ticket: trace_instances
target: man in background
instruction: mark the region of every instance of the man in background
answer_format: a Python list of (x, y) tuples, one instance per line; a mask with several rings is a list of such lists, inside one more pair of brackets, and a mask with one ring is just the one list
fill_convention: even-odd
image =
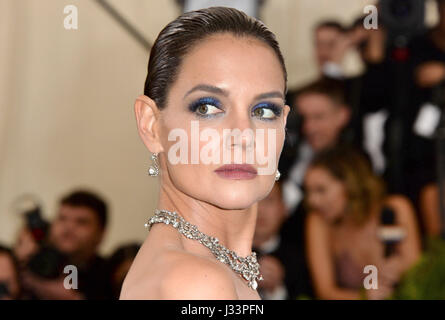
[(301, 187), (307, 167), (315, 153), (325, 150), (343, 142), (351, 140), (347, 128), (349, 124), (351, 113), (344, 97), (344, 91), (342, 82), (330, 79), (322, 79), (311, 84), (299, 90), (293, 98), (293, 103), (298, 121), (297, 125), (301, 135), (298, 148), (292, 162), (288, 164), (288, 168), (279, 171), (287, 172), (286, 180), (283, 186), (284, 197), (286, 205), (290, 211), (294, 210), (300, 202), (303, 197)]
[(295, 299), (298, 297), (311, 295), (309, 277), (304, 259), (303, 248), (299, 248), (294, 241), (283, 241), (280, 232), (282, 226), (288, 215), (283, 201), (280, 181), (277, 181), (268, 196), (258, 203), (258, 211), (256, 227), (253, 242), (254, 249), (258, 254), (258, 259), (260, 266), (260, 272), (265, 280), (259, 282), (259, 293), (262, 298), (268, 300), (276, 300)]
[[(29, 262), (33, 267), (23, 273), (23, 283), (26, 290), (32, 293), (36, 299), (109, 299), (112, 295), (109, 281), (108, 268), (106, 262), (97, 252), (105, 232), (107, 221), (107, 205), (101, 197), (90, 191), (79, 190), (71, 193), (62, 198), (56, 217), (51, 224), (48, 236), (48, 242), (51, 249), (42, 250)], [(64, 279), (67, 275), (60, 269), (68, 264), (77, 267), (78, 289), (67, 289), (64, 285)], [(49, 278), (42, 276), (42, 272), (52, 268), (59, 274), (54, 278)], [(45, 265), (49, 259), (44, 257), (54, 257), (52, 266)], [(59, 254), (49, 254), (55, 252)]]

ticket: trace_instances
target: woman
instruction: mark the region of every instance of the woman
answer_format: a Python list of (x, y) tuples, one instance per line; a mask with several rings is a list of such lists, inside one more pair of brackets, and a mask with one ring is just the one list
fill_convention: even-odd
[[(419, 257), (420, 247), (417, 227), (412, 207), (408, 200), (401, 196), (385, 196), (380, 180), (372, 173), (370, 165), (360, 154), (349, 148), (340, 147), (320, 154), (313, 160), (305, 177), (305, 201), (310, 211), (307, 219), (306, 230), (306, 240), (308, 263), (316, 295), (322, 299), (382, 299), (390, 296), (394, 286), (403, 274)], [(366, 278), (371, 272), (365, 266), (376, 266), (377, 272), (373, 282), (379, 288), (365, 290), (365, 285), (370, 284)], [(384, 242), (384, 237), (392, 236), (397, 242), (391, 245)]]
[[(283, 58), (274, 35), (260, 22), (235, 9), (222, 7), (214, 7), (183, 14), (164, 28), (159, 35), (151, 51), (144, 94), (135, 101), (135, 111), (139, 133), (145, 145), (154, 155), (154, 166), (149, 169), (150, 175), (160, 175), (159, 210), (147, 224), (150, 230), (123, 284), (120, 299), (259, 299), (256, 287), (261, 278), (255, 256), (251, 251), (257, 212), (257, 202), (268, 195), (278, 175), (277, 165), (284, 141), (286, 119), (289, 109), (284, 100), (287, 89), (287, 75)], [(267, 164), (262, 157), (255, 157), (255, 161), (250, 161), (253, 150), (258, 155), (267, 155)], [(267, 144), (260, 141), (261, 133), (269, 140)], [(256, 132), (239, 136), (232, 132)], [(207, 154), (212, 158), (212, 162), (204, 161)], [(221, 160), (229, 152), (231, 157)]]

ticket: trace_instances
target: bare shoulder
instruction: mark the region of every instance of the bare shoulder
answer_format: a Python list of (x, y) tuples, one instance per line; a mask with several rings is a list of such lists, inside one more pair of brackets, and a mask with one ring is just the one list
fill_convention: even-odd
[(160, 287), (160, 295), (162, 299), (198, 299), (213, 300), (236, 299), (238, 298), (232, 276), (228, 269), (222, 264), (204, 257), (199, 257), (191, 254), (183, 253), (179, 253), (171, 262), (166, 269), (163, 280)]
[(134, 281), (130, 281), (126, 287), (124, 282), (121, 299), (156, 299), (177, 300), (188, 299), (192, 300), (196, 299), (211, 300), (238, 299), (232, 277), (225, 266), (215, 261), (179, 250), (167, 250), (157, 256), (151, 267)]
[(304, 236), (306, 240), (306, 245), (309, 249), (308, 248), (308, 253), (310, 253), (314, 247), (325, 246), (330, 240), (330, 232), (329, 227), (327, 223), (323, 217), (317, 212), (313, 211), (308, 213), (306, 220), (306, 224), (304, 230)]
[(397, 194), (393, 194), (395, 195), (389, 195), (386, 199), (386, 203), (393, 206), (398, 207), (410, 207), (412, 206), (411, 202), (406, 196)]

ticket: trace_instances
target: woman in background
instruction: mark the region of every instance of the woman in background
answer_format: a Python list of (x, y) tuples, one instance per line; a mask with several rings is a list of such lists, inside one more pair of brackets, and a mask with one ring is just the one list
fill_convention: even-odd
[[(419, 236), (412, 206), (406, 198), (394, 195), (390, 196), (384, 194), (382, 182), (372, 172), (370, 165), (362, 156), (351, 148), (339, 147), (320, 154), (313, 160), (305, 177), (305, 202), (310, 211), (306, 226), (306, 239), (308, 262), (316, 295), (321, 299), (383, 299), (390, 296), (395, 285), (403, 273), (418, 259), (420, 252)], [(364, 290), (364, 281), (368, 273), (364, 268), (369, 265), (377, 267), (378, 289)], [(385, 244), (382, 238), (383, 225), (385, 219), (392, 225), (388, 230), (400, 240), (392, 245)]]

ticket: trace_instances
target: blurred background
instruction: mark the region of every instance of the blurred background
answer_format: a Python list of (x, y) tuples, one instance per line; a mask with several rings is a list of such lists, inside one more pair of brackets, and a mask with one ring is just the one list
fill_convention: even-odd
[[(319, 284), (328, 281), (324, 272), (312, 268), (319, 257), (307, 257), (304, 248), (316, 246), (304, 230), (317, 230), (317, 218), (306, 221), (300, 211), (322, 210), (317, 204), (316, 196), (306, 199), (325, 182), (315, 170), (306, 184), (304, 179), (310, 167), (329, 170), (325, 160), (339, 156), (321, 153), (329, 146), (336, 145), (345, 131), (345, 141), (354, 146), (371, 170), (358, 180), (371, 176), (383, 180), (387, 194), (400, 195), (388, 200), (394, 210), (413, 212), (414, 220), (400, 218), (408, 244), (400, 249), (403, 254), (417, 246), (423, 247), (423, 237), (440, 235), (438, 169), (435, 134), (440, 131), (440, 94), (445, 74), (444, 18), (440, 19), (442, 0), (409, 1), (409, 6), (400, 1), (387, 1), (386, 16), (379, 14), (379, 30), (363, 29), (364, 7), (378, 3), (372, 0), (175, 1), (133, 0), (126, 1), (62, 0), (0, 0), (0, 215), (0, 242), (6, 246), (0, 251), (17, 270), (30, 268), (18, 277), (20, 285), (0, 281), (0, 292), (12, 297), (41, 298), (104, 298), (118, 295), (120, 282), (146, 234), (144, 224), (156, 207), (157, 181), (147, 175), (151, 157), (138, 136), (133, 109), (134, 99), (143, 92), (150, 45), (164, 26), (185, 11), (215, 3), (230, 6), (234, 4), (263, 21), (276, 35), (284, 55), (289, 76), (288, 104), (294, 109), (287, 126), (289, 135), (280, 166), (282, 177), (277, 194), (277, 206), (263, 209), (265, 222), (268, 214), (278, 223), (273, 230), (259, 229), (255, 244), (258, 250), (280, 232), (281, 243), (294, 243), (272, 259), (264, 259), (263, 273), (271, 274), (263, 289), (262, 297), (279, 299), (300, 297), (345, 298), (358, 297), (349, 291), (336, 291)], [(56, 279), (62, 263), (61, 252), (80, 264), (90, 256), (100, 257), (86, 274), (93, 280), (106, 263), (113, 280), (104, 279), (80, 296), (65, 295), (40, 278)], [(64, 7), (74, 5), (78, 11), (78, 29), (64, 29)], [(340, 105), (337, 118), (325, 118), (323, 104), (317, 97)], [(408, 159), (403, 154), (417, 150), (428, 158)], [(439, 24), (443, 28), (433, 34), (433, 45), (425, 49), (430, 30), (436, 30)], [(397, 229), (387, 231), (390, 241), (398, 243)], [(288, 261), (289, 252), (297, 252), (290, 267), (276, 261)], [(390, 214), (381, 224), (393, 225), (394, 214)], [(416, 67), (431, 60), (435, 62), (419, 71)], [(404, 263), (411, 265), (416, 258), (403, 256)], [(51, 241), (56, 249), (40, 250)], [(342, 283), (355, 282), (340, 275)], [(407, 113), (402, 107), (416, 103)], [(301, 269), (299, 278), (288, 276)], [(409, 96), (416, 88), (422, 92)], [(425, 166), (428, 172), (416, 169)]]

